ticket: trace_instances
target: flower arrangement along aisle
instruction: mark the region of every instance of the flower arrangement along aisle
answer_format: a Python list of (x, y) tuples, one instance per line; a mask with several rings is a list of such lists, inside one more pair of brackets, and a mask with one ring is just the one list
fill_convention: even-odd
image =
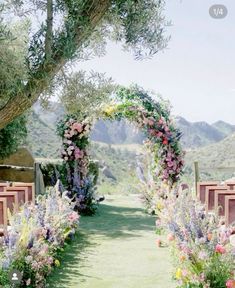
[(57, 128), (58, 133), (63, 140), (63, 145), (61, 153), (61, 156), (63, 160), (64, 171), (65, 177), (61, 178), (70, 198), (74, 201), (75, 205), (75, 210), (81, 214), (90, 215), (94, 214), (96, 209), (96, 203), (94, 197), (94, 176), (89, 169), (89, 157), (87, 151), (89, 143), (89, 136), (91, 125), (87, 119), (81, 123), (76, 121), (75, 115), (67, 115), (64, 120), (59, 122)]
[(234, 268), (235, 270), (235, 247), (229, 242), (232, 236), (235, 231), (234, 227), (226, 228), (215, 215), (211, 215), (206, 213), (203, 205), (192, 197), (189, 193), (182, 192), (177, 199), (174, 193), (169, 194), (167, 200), (162, 201), (159, 206), (158, 213), (160, 217), (156, 222), (158, 232), (163, 227), (170, 232), (168, 238), (172, 247), (176, 265), (175, 278), (180, 283), (178, 287), (185, 288), (216, 288), (235, 287)]
[(11, 216), (10, 223), (10, 230), (7, 235), (2, 241), (0, 248), (0, 283), (4, 288), (11, 287), (8, 277), (9, 271), (16, 269), (22, 272), (23, 276), (20, 287), (37, 287), (35, 288), (45, 287), (45, 277), (50, 273), (54, 266), (61, 265), (56, 255), (63, 247), (66, 240), (72, 237), (77, 232), (79, 221), (79, 216), (73, 209), (73, 205), (68, 197), (64, 195), (61, 196), (60, 192), (53, 188), (49, 192), (48, 196), (38, 196), (37, 205), (25, 205), (21, 208), (20, 212)]

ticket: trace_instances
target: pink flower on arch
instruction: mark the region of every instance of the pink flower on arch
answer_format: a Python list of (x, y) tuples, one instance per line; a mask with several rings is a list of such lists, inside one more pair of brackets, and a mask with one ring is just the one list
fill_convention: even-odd
[(78, 213), (77, 213), (73, 211), (74, 212), (71, 212), (68, 216), (68, 220), (73, 223), (74, 222), (78, 220), (79, 218), (79, 217)]
[(163, 121), (161, 117), (158, 122), (159, 125), (162, 125), (163, 123)]
[(168, 139), (166, 138), (164, 138), (162, 143), (164, 144), (162, 145), (167, 145), (168, 143)]
[(75, 154), (75, 158), (76, 160), (79, 159), (83, 158), (84, 154), (84, 152), (78, 148), (76, 148), (75, 151), (74, 156)]
[(155, 136), (156, 135), (156, 131), (154, 129), (150, 129), (149, 131), (150, 135)]
[(168, 126), (165, 126), (165, 131), (167, 132), (171, 131), (170, 130)]
[(173, 167), (174, 166), (174, 162), (172, 161), (168, 161), (167, 163), (168, 167)]
[(72, 125), (72, 129), (75, 130), (77, 130), (79, 133), (82, 132), (83, 128), (83, 125), (80, 123), (76, 122)]

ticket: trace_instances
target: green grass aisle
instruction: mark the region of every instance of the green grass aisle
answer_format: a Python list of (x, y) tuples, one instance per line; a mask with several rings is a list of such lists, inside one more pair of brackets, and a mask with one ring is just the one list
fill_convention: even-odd
[(154, 232), (154, 226), (155, 218), (144, 213), (140, 202), (135, 195), (123, 196), (108, 196), (108, 197), (100, 207), (98, 214), (93, 217), (82, 217), (81, 222), (79, 237), (73, 244), (66, 249), (63, 260), (63, 265), (55, 270), (49, 280), (49, 287), (56, 288), (139, 288), (171, 288), (176, 287), (171, 280), (171, 268), (169, 250), (166, 248), (157, 248), (155, 242), (156, 236)]

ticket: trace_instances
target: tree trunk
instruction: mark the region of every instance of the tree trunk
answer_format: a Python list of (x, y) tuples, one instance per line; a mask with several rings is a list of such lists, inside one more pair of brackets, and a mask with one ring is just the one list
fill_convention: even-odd
[[(0, 111), (0, 129), (4, 128), (8, 124), (13, 121), (16, 117), (22, 114), (32, 106), (36, 102), (40, 95), (49, 85), (52, 80), (55, 76), (61, 69), (65, 65), (67, 61), (62, 53), (54, 56), (52, 61), (47, 61), (45, 58), (45, 61), (40, 67), (36, 73), (28, 80), (27, 84), (22, 87), (21, 91), (12, 97), (8, 102)], [(76, 28), (75, 39), (74, 39), (77, 49), (82, 46), (89, 37), (97, 25), (98, 25), (111, 4), (111, 0), (102, 0), (96, 1), (90, 0), (90, 8), (83, 13), (89, 18), (90, 27), (89, 25), (89, 30), (85, 27), (80, 26)]]

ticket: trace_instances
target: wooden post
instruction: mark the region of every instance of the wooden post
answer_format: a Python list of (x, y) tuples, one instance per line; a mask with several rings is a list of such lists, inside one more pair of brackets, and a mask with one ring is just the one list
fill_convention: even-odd
[(199, 166), (197, 161), (195, 161), (194, 164), (194, 170), (195, 184), (195, 195), (197, 191), (197, 184), (199, 181)]
[(40, 163), (35, 162), (34, 169), (35, 167), (35, 195), (38, 196), (42, 191), (41, 178), (40, 180), (41, 176), (40, 178), (41, 174), (40, 176), (41, 171), (40, 167)]

